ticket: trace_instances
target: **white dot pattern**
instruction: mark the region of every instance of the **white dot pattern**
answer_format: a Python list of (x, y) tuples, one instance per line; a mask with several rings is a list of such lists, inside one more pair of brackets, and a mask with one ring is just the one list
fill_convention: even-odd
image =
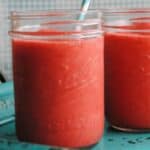
[[(2, 71), (8, 80), (11, 80), (12, 79), (11, 64), (11, 48), (9, 39), (8, 34), (9, 26), (9, 22), (7, 18), (9, 14), (10, 11), (19, 10), (43, 10), (54, 9), (52, 10), (59, 9), (79, 9), (81, 5), (82, 1), (83, 0), (0, 0), (0, 71)], [(91, 0), (90, 8), (93, 9), (113, 8), (131, 8), (150, 7), (150, 0)]]

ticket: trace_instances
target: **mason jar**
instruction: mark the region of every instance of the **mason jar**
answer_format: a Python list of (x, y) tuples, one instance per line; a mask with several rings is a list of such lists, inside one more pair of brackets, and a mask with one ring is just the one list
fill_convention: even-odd
[[(78, 11), (63, 11), (20, 12), (13, 12), (11, 15), (11, 25), (12, 23), (10, 34), (12, 41), (13, 65), (13, 70), (15, 93), (16, 126), (17, 135), (20, 140), (62, 147), (85, 147), (97, 143), (102, 136), (104, 123), (104, 64), (103, 45), (104, 47), (103, 32), (101, 26), (101, 13), (98, 11), (89, 11), (85, 13)], [(81, 14), (84, 15), (84, 19), (80, 19)]]
[(150, 131), (150, 68), (150, 9), (124, 9), (120, 10), (105, 10), (104, 12), (105, 48), (105, 89), (106, 109), (106, 113), (107, 119), (112, 127), (119, 130), (126, 131)]

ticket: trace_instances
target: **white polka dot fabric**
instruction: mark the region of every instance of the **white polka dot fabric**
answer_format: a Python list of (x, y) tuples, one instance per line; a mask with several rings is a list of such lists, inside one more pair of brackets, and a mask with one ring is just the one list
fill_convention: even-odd
[[(0, 72), (4, 72), (3, 73), (7, 79), (7, 80), (11, 80), (12, 79), (11, 66), (11, 48), (9, 39), (8, 34), (9, 26), (9, 22), (8, 18), (9, 14), (10, 11), (19, 10), (45, 10), (52, 9), (50, 10), (61, 9), (79, 9), (81, 4), (82, 0), (0, 0)], [(90, 9), (94, 9), (113, 8), (132, 8), (149, 7), (150, 9), (150, 0), (90, 0), (92, 1), (90, 7)]]

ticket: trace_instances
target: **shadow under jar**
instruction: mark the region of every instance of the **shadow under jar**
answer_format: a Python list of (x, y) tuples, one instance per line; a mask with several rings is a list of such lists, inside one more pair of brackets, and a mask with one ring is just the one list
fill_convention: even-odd
[(97, 143), (102, 136), (104, 121), (104, 85), (103, 38), (101, 26), (101, 14), (97, 11), (90, 11), (85, 14), (85, 20), (78, 20), (81, 11), (63, 11), (51, 12), (47, 12), (15, 12), (11, 14), (12, 27), (10, 33), (12, 40), (13, 62), (13, 68), (15, 91), (16, 125), (17, 135), (20, 140), (63, 147), (85, 147)]
[(105, 89), (106, 109), (106, 113), (107, 119), (113, 128), (124, 131), (150, 131), (150, 9), (130, 9), (128, 10), (117, 10), (119, 11), (111, 10), (106, 10), (104, 13), (105, 22), (104, 20), (105, 40)]

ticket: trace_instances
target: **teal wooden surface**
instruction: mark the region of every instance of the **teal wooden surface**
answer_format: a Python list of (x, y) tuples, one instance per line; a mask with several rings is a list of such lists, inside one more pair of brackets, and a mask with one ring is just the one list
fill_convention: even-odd
[[(106, 125), (105, 132), (105, 133), (101, 141), (99, 141), (99, 143), (92, 147), (88, 148), (85, 149), (88, 150), (150, 150), (150, 133), (127, 133), (116, 131), (110, 128)], [(9, 124), (1, 126), (0, 129), (0, 150), (50, 150), (54, 149), (49, 146), (39, 145), (29, 143), (19, 142), (16, 137), (15, 132), (15, 124), (13, 123), (9, 123)], [(67, 150), (71, 150), (73, 149), (69, 149)]]
[(6, 96), (10, 94), (13, 94), (13, 90), (14, 92), (13, 87), (13, 82), (10, 81), (5, 83), (0, 84), (0, 96)]
[(14, 104), (13, 89), (13, 83), (11, 82), (8, 82), (0, 84), (0, 125), (13, 119), (14, 117), (15, 112), (14, 111)]
[[(86, 150), (150, 150), (150, 133), (126, 133), (117, 131), (110, 128), (109, 127), (108, 125), (105, 125), (105, 132), (103, 137), (99, 143), (90, 148), (86, 148)], [(15, 124), (13, 121), (12, 123), (6, 124), (2, 126), (0, 126), (0, 150), (50, 150), (55, 149), (49, 146), (40, 145), (28, 143), (20, 142), (17, 139), (15, 132)], [(10, 97), (10, 101), (13, 97), (13, 88), (12, 83), (8, 82), (8, 83), (1, 85), (2, 88), (0, 88), (0, 96), (3, 97), (9, 96)], [(10, 112), (14, 113), (14, 112), (10, 110)], [(66, 150), (71, 150), (69, 149), (63, 149)]]

